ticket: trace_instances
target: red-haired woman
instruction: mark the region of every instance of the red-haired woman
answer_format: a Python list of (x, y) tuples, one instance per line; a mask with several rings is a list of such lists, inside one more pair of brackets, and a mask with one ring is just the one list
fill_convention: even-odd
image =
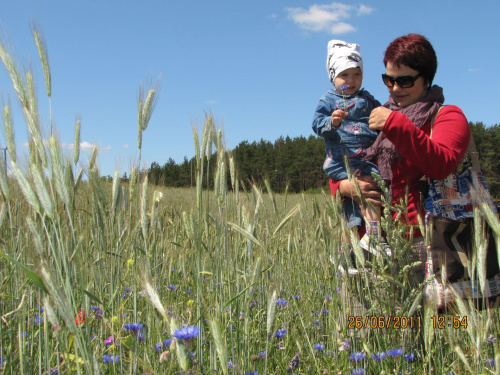
[[(419, 181), (424, 175), (436, 179), (443, 179), (455, 170), (466, 152), (470, 141), (470, 129), (466, 118), (463, 113), (457, 106), (447, 105), (443, 107), (444, 97), (442, 88), (432, 84), (437, 67), (437, 58), (431, 43), (422, 35), (410, 34), (398, 38), (391, 42), (385, 52), (384, 61), (386, 72), (382, 76), (384, 84), (388, 87), (390, 98), (386, 104), (373, 110), (369, 120), (369, 129), (381, 131), (367, 156), (378, 165), (381, 175), (391, 186), (393, 204), (399, 204), (408, 195), (408, 213), (400, 219), (411, 225), (418, 225), (418, 216), (424, 216), (420, 201)], [(332, 194), (339, 190), (341, 195), (360, 200), (350, 180), (331, 181)], [(380, 205), (376, 198), (380, 195), (373, 183), (358, 181), (363, 198)], [(419, 232), (415, 230), (414, 253), (425, 265), (426, 250)], [(435, 119), (430, 138), (431, 120), (439, 111), (439, 115)], [(423, 280), (423, 268), (419, 278)]]

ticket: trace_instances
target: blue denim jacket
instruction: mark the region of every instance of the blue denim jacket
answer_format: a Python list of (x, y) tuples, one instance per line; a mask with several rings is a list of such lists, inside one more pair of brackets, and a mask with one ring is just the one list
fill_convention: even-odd
[[(359, 90), (355, 95), (343, 97), (334, 90), (330, 90), (320, 100), (314, 116), (312, 127), (315, 133), (323, 137), (326, 143), (326, 157), (323, 168), (327, 175), (334, 180), (341, 180), (349, 177), (343, 156), (347, 156), (351, 173), (356, 175), (371, 176), (372, 172), (379, 173), (375, 164), (362, 160), (363, 151), (372, 145), (377, 136), (377, 132), (369, 129), (368, 122), (372, 109), (381, 105), (366, 90)], [(331, 113), (338, 109), (346, 109), (349, 113), (347, 117), (343, 119), (339, 128), (332, 128), (331, 123)]]
[[(355, 147), (365, 149), (371, 145), (377, 136), (377, 132), (369, 129), (368, 124), (368, 120), (372, 110), (381, 105), (368, 91), (361, 89), (354, 95), (344, 97), (333, 89), (327, 92), (324, 96), (320, 98), (313, 120), (312, 127), (314, 132), (325, 139), (327, 148), (336, 148)], [(346, 109), (350, 115), (343, 119), (339, 128), (333, 128), (331, 125), (331, 118), (332, 112), (338, 109)]]

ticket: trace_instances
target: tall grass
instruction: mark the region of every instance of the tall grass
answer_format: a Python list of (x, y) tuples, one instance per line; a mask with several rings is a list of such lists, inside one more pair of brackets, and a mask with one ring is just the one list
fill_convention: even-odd
[[(55, 134), (42, 135), (32, 74), (22, 75), (4, 44), (0, 42), (0, 58), (11, 76), (30, 136), (30, 154), (27, 161), (16, 157), (10, 104), (4, 104), (4, 123), (9, 159), (10, 178), (0, 166), (1, 209), (0, 218), (0, 367), (4, 373), (110, 373), (145, 374), (204, 373), (243, 374), (249, 372), (346, 374), (351, 372), (432, 374), (494, 373), (499, 368), (490, 366), (489, 358), (498, 359), (499, 309), (478, 310), (459, 299), (457, 315), (468, 316), (468, 327), (436, 329), (430, 323), (438, 313), (429, 308), (424, 317), (423, 286), (412, 279), (417, 264), (408, 255), (411, 245), (405, 229), (386, 219), (382, 224), (394, 249), (394, 258), (364, 259), (356, 237), (352, 237), (360, 273), (348, 278), (333, 263), (354, 266), (351, 257), (338, 253), (342, 234), (350, 235), (340, 215), (340, 201), (328, 194), (310, 195), (275, 194), (264, 180), (265, 194), (258, 186), (241, 191), (234, 160), (224, 148), (223, 137), (210, 114), (205, 117), (203, 130), (193, 129), (196, 158), (196, 187), (192, 189), (167, 189), (148, 184), (147, 174), (140, 174), (140, 165), (132, 165), (130, 182), (121, 181), (118, 170), (109, 184), (100, 179), (95, 148), (86, 166), (79, 161), (80, 119), (75, 123), (75, 144), (72, 160), (67, 159)], [(139, 150), (159, 91), (141, 89), (138, 108)], [(212, 151), (217, 153), (215, 186), (203, 191), (202, 183)], [(413, 328), (380, 328), (382, 320), (390, 315), (413, 318)], [(360, 322), (373, 315), (378, 328), (348, 328), (356, 320), (359, 301), (366, 303)], [(40, 46), (45, 78), (50, 77), (45, 43), (38, 32), (34, 37)], [(183, 327), (199, 327), (199, 334), (185, 339), (178, 334)], [(499, 219), (485, 208), (487, 220), (498, 233)]]

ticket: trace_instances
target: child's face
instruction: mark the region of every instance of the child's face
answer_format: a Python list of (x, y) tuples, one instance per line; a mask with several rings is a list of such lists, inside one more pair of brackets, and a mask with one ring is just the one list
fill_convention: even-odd
[[(347, 95), (352, 95), (356, 93), (361, 87), (362, 83), (362, 74), (359, 68), (350, 68), (343, 71), (335, 78), (334, 83), (337, 92)], [(339, 88), (344, 85), (348, 86), (346, 90), (342, 91)]]

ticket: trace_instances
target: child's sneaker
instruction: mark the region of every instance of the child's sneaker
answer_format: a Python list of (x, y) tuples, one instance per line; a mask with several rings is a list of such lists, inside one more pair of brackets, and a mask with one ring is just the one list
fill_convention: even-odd
[(360, 241), (360, 245), (362, 248), (376, 256), (379, 256), (381, 251), (384, 251), (388, 256), (392, 256), (392, 249), (389, 244), (384, 240), (386, 239), (381, 239), (378, 244), (373, 240), (370, 239), (369, 235), (365, 234), (361, 239)]

